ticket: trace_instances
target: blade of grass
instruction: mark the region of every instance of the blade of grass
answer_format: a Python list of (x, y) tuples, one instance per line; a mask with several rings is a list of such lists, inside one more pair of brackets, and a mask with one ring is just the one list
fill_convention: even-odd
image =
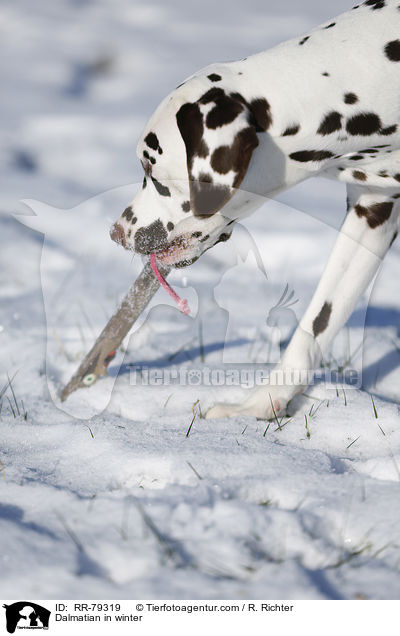
[(378, 415), (377, 410), (375, 405), (374, 400), (372, 395), (370, 395), (371, 400), (372, 402), (375, 418), (378, 419)]
[(360, 439), (361, 435), (359, 436), (349, 444), (346, 448), (348, 449)]

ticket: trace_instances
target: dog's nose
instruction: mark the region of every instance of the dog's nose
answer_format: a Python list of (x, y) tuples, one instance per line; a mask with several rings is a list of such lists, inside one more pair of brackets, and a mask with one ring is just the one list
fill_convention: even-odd
[(116, 223), (115, 223), (113, 227), (111, 228), (110, 235), (111, 239), (117, 243), (123, 245), (121, 246), (126, 247), (126, 240), (125, 233), (123, 228), (120, 224)]
[(138, 229), (135, 235), (135, 249), (138, 253), (147, 254), (163, 249), (167, 246), (167, 240), (168, 234), (163, 224), (160, 219), (158, 219), (148, 226)]

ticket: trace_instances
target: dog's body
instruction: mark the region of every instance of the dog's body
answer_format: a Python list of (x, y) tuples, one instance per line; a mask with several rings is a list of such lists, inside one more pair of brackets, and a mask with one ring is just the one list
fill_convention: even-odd
[(143, 189), (113, 227), (112, 237), (126, 247), (145, 254), (155, 252), (160, 261), (177, 266), (190, 264), (216, 243), (229, 238), (234, 221), (248, 214), (277, 193), (317, 173), (348, 183), (348, 213), (330, 259), (313, 298), (281, 361), (266, 385), (259, 387), (243, 405), (219, 405), (208, 411), (208, 417), (249, 414), (268, 419), (283, 410), (295, 394), (305, 389), (309, 378), (334, 336), (351, 314), (359, 298), (375, 274), (381, 261), (397, 234), (400, 207), (400, 105), (400, 8), (395, 0), (369, 0), (304, 36), (238, 62), (212, 65), (187, 80), (164, 100), (149, 122), (138, 146), (138, 153), (146, 173)]

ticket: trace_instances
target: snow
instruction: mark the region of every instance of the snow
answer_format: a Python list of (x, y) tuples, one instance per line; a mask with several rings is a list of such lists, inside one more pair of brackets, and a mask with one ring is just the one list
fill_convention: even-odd
[[(12, 380), (1, 399), (0, 428), (0, 596), (4, 598), (179, 598), (394, 599), (400, 596), (399, 508), (400, 454), (399, 383), (400, 341), (397, 281), (400, 276), (399, 246), (394, 245), (379, 273), (335, 343), (317, 382), (291, 406), (291, 418), (268, 423), (245, 417), (211, 421), (199, 417), (213, 402), (241, 400), (250, 388), (206, 383), (222, 369), (244, 373), (242, 384), (252, 384), (266, 354), (278, 360), (281, 342), (286, 341), (309, 301), (343, 218), (345, 194), (342, 184), (313, 179), (269, 202), (235, 231), (231, 241), (214, 248), (190, 268), (174, 272), (168, 279), (191, 306), (192, 318), (181, 315), (167, 295), (160, 291), (110, 367), (109, 377), (59, 403), (57, 396), (143, 266), (108, 239), (108, 231), (143, 179), (134, 147), (147, 118), (165, 94), (192, 72), (214, 61), (235, 59), (278, 43), (332, 17), (328, 2), (285, 0), (277, 5), (259, 0), (211, 2), (104, 0), (43, 0), (32, 13), (28, 0), (3, 6), (0, 26), (6, 53), (3, 57), (0, 144), (5, 169), (1, 178), (0, 249), (0, 389)], [(336, 382), (334, 372), (343, 365), (356, 373), (356, 386)], [(275, 307), (287, 286), (298, 302), (282, 313)], [(149, 385), (146, 378), (163, 371), (165, 384)], [(350, 3), (337, 0), (334, 11), (346, 10)]]

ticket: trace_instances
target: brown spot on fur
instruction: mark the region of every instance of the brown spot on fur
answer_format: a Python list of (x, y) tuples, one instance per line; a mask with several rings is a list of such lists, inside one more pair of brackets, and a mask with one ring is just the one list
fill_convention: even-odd
[(206, 119), (206, 126), (211, 129), (215, 129), (228, 124), (235, 120), (239, 114), (243, 111), (243, 106), (237, 101), (225, 95), (216, 98), (214, 107), (208, 113)]
[(353, 172), (353, 176), (356, 180), (363, 181), (363, 182), (367, 180), (367, 176), (364, 172), (355, 170)]
[(178, 127), (185, 143), (186, 149), (188, 169), (190, 174), (194, 156), (198, 155), (199, 151), (202, 147), (204, 127), (203, 124), (203, 116), (197, 103), (186, 103), (181, 107), (176, 116)]
[(264, 98), (258, 98), (254, 99), (249, 103), (240, 93), (236, 92), (230, 94), (230, 97), (245, 105), (250, 112), (251, 117), (249, 123), (255, 126), (256, 132), (264, 132), (269, 128), (272, 123), (272, 115), (270, 111), (270, 103)]
[(393, 206), (393, 202), (389, 201), (384, 201), (373, 204), (366, 207), (359, 204), (355, 205), (354, 209), (358, 217), (365, 218), (369, 226), (373, 229), (381, 225), (389, 219), (392, 211)]
[(282, 134), (282, 136), (291, 136), (295, 135), (299, 132), (300, 128), (300, 124), (294, 124), (289, 126), (288, 126)]
[(304, 151), (299, 151), (289, 154), (290, 158), (296, 161), (303, 162), (308, 162), (313, 161), (318, 162), (333, 157), (334, 155), (331, 151), (317, 150), (302, 150)]
[(264, 132), (268, 130), (272, 123), (272, 116), (270, 110), (270, 105), (268, 101), (264, 98), (258, 98), (251, 101), (249, 105), (250, 110), (255, 120), (256, 124), (256, 132)]
[(237, 173), (233, 184), (234, 188), (239, 185), (243, 179), (247, 169), (253, 150), (258, 144), (258, 140), (254, 128), (248, 127), (238, 132), (235, 137), (233, 144), (230, 146), (221, 146), (214, 151), (211, 158), (211, 166), (217, 172), (221, 174), (225, 174), (232, 170)]
[(354, 104), (358, 102), (358, 98), (356, 94), (349, 92), (351, 93), (346, 93), (344, 96), (344, 102), (347, 104)]
[(198, 100), (202, 104), (207, 104), (215, 100), (220, 97), (225, 96), (223, 89), (215, 87), (214, 87), (210, 89)]
[(325, 302), (319, 313), (313, 322), (313, 330), (314, 338), (325, 331), (328, 325), (332, 310), (332, 303)]
[(229, 199), (231, 195), (229, 186), (213, 185), (211, 175), (200, 175), (199, 179), (191, 182), (191, 196), (193, 204), (194, 215), (196, 216), (209, 217), (222, 208)]

